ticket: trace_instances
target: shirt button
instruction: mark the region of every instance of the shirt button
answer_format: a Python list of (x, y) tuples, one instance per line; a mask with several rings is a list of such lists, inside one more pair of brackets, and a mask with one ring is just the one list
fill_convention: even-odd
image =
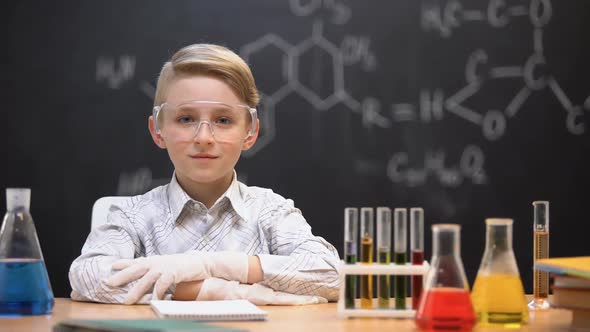
[(193, 202), (192, 205), (193, 209), (197, 211), (197, 212), (201, 212), (202, 210), (202, 209), (201, 205), (197, 202)]

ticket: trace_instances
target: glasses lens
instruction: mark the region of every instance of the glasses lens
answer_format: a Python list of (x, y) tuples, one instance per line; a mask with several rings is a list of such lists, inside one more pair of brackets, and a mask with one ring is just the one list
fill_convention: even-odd
[(177, 104), (164, 104), (157, 116), (158, 125), (163, 136), (173, 139), (183, 141), (190, 141), (198, 134), (197, 130), (202, 133), (203, 130), (210, 130), (216, 140), (220, 142), (235, 142), (246, 138), (251, 125), (251, 120), (247, 107), (240, 105), (233, 105), (215, 102), (206, 102), (195, 101)]

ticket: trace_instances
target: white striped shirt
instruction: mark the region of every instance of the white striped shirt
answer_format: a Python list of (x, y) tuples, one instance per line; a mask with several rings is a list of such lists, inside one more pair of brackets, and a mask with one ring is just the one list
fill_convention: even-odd
[[(127, 292), (136, 282), (120, 287), (110, 287), (102, 281), (112, 275), (111, 265), (116, 259), (182, 253), (190, 250), (211, 251), (238, 251), (259, 257), (263, 273), (263, 284), (275, 290), (296, 294), (321, 296), (331, 300), (337, 300), (339, 283), (337, 268), (340, 259), (335, 248), (321, 237), (313, 235), (309, 225), (290, 199), (286, 199), (269, 189), (247, 186), (237, 181), (234, 173), (234, 179), (228, 189), (210, 209), (189, 197), (173, 176), (170, 183), (156, 188), (143, 195), (131, 197), (122, 204), (111, 206), (106, 223), (92, 230), (83, 246), (81, 255), (72, 263), (69, 273), (73, 300), (112, 303), (122, 303)], [(146, 294), (139, 303), (147, 303), (152, 294)]]

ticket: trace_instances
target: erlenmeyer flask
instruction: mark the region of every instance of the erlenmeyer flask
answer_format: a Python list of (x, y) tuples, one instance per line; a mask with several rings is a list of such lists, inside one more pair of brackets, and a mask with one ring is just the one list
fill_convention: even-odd
[(486, 219), (486, 246), (474, 285), (472, 293), (472, 298), (478, 321), (484, 325), (502, 325), (506, 327), (517, 327), (528, 321), (528, 309), (523, 287), (512, 247), (512, 219)]
[(30, 189), (22, 188), (8, 188), (6, 192), (7, 202), (7, 209), (0, 232), (0, 315), (30, 315), (50, 313), (54, 304), (53, 295), (32, 217), (29, 211), (30, 201)]
[(460, 226), (452, 224), (438, 224), (432, 226), (433, 240), (433, 254), (431, 260), (431, 266), (426, 277), (424, 288), (416, 316), (416, 323), (421, 330), (430, 331), (438, 330), (471, 331), (475, 323), (475, 315), (469, 293), (469, 286), (465, 274), (460, 254)]

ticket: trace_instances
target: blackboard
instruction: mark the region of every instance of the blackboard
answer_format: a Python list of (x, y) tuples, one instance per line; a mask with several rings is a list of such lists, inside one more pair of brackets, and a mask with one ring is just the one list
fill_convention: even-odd
[(5, 40), (2, 53), (4, 145), (1, 178), (2, 187), (21, 186), (32, 187), (32, 212), (56, 296), (69, 295), (67, 272), (71, 261), (78, 255), (90, 228), (90, 213), (93, 202), (101, 196), (138, 194), (169, 181), (173, 170), (166, 153), (153, 145), (147, 129), (155, 80), (163, 62), (182, 46), (199, 42), (220, 43), (240, 53), (251, 65), (263, 97), (259, 109), (263, 129), (256, 148), (243, 156), (237, 167), (240, 179), (248, 184), (267, 187), (295, 201), (316, 233), (343, 250), (343, 208), (351, 206), (423, 207), (425, 211), (427, 260), (430, 254), (430, 225), (441, 222), (462, 224), (462, 255), (468, 278), (472, 284), (483, 252), (486, 217), (514, 218), (514, 249), (526, 291), (532, 292), (532, 200), (550, 200), (552, 256), (590, 255), (587, 243), (590, 176), (590, 2), (582, 0), (478, 1), (391, 0), (365, 1), (314, 0), (274, 1), (108, 1), (16, 2), (4, 5)]

